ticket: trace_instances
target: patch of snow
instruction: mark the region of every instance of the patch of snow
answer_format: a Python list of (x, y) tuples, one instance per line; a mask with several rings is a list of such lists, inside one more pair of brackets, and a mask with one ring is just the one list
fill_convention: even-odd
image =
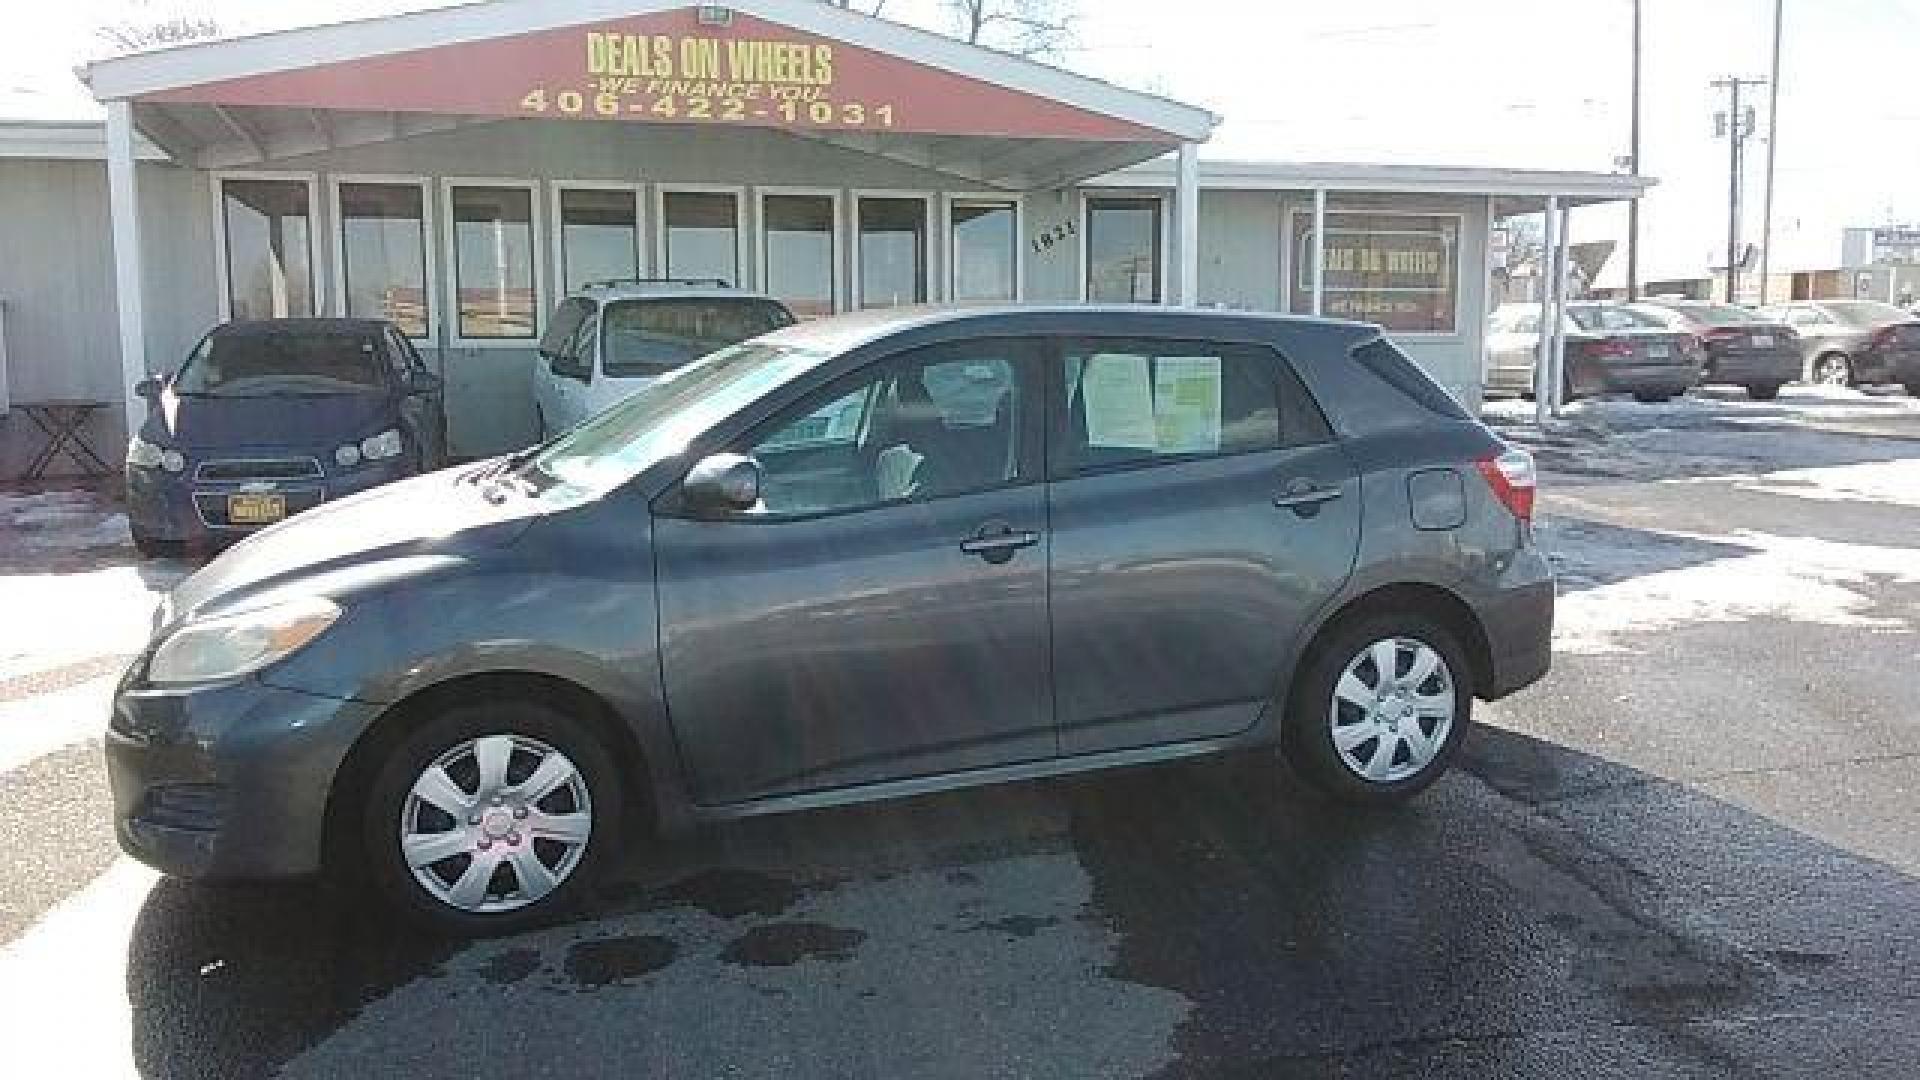
[(1825, 501), (1871, 502), (1920, 508), (1920, 457), (1771, 472), (1754, 480), (1735, 482), (1735, 488)]
[(130, 545), (131, 538), (126, 517), (111, 501), (95, 493), (84, 491), (51, 491), (37, 494), (0, 493), (0, 535), (8, 548), (39, 551), (75, 550)]

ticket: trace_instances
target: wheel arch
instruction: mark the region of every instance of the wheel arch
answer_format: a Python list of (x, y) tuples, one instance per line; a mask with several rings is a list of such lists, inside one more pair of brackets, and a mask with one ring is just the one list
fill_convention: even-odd
[(1379, 614), (1413, 610), (1437, 620), (1455, 636), (1468, 658), (1472, 687), (1477, 695), (1493, 682), (1492, 646), (1478, 615), (1460, 595), (1446, 587), (1428, 582), (1400, 582), (1379, 584), (1350, 597), (1331, 609), (1304, 639), (1291, 661), (1278, 702), (1285, 703), (1301, 668), (1322, 642), (1353, 622)]

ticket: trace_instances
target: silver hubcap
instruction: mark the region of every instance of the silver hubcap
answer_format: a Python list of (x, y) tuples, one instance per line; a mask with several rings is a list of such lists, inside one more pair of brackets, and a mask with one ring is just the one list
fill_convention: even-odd
[(1848, 383), (1848, 366), (1845, 360), (1835, 357), (1821, 359), (1816, 375), (1818, 381), (1826, 385), (1843, 386)]
[(1330, 707), (1330, 721), (1334, 745), (1346, 767), (1363, 779), (1377, 783), (1392, 783), (1418, 774), (1430, 764), (1448, 740), (1455, 714), (1454, 685), (1446, 661), (1431, 646), (1412, 638), (1382, 639), (1362, 650), (1347, 663), (1336, 685)]
[(435, 898), (464, 912), (507, 912), (534, 903), (554, 891), (579, 866), (591, 834), (592, 808), (585, 781), (573, 763), (556, 749), (524, 736), (497, 734), (466, 741), (449, 750), (419, 775), (405, 800), (399, 825), (400, 849), (417, 882)]

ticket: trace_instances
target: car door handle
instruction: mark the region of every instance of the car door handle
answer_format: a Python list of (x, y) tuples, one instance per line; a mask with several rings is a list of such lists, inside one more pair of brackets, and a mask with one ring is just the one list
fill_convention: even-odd
[(983, 530), (959, 545), (962, 552), (979, 556), (990, 562), (999, 563), (1008, 561), (1016, 550), (1038, 544), (1039, 535), (1031, 531), (1017, 531), (1004, 527), (997, 530)]
[(1299, 479), (1290, 483), (1284, 493), (1274, 498), (1275, 507), (1299, 510), (1309, 510), (1321, 504), (1341, 497), (1342, 489), (1338, 486), (1322, 487), (1304, 479)]

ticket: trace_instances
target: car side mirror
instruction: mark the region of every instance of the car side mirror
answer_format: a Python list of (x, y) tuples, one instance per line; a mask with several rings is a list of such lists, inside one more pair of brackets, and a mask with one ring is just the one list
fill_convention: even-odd
[(753, 457), (738, 454), (724, 453), (706, 457), (693, 466), (681, 483), (682, 497), (687, 509), (695, 513), (738, 512), (750, 510), (759, 503), (763, 468)]
[(147, 376), (135, 384), (133, 389), (137, 396), (151, 401), (157, 398), (161, 391), (161, 383), (155, 376)]
[(406, 390), (409, 394), (418, 395), (429, 394), (439, 391), (443, 385), (442, 379), (435, 373), (421, 369), (412, 369), (407, 373)]

